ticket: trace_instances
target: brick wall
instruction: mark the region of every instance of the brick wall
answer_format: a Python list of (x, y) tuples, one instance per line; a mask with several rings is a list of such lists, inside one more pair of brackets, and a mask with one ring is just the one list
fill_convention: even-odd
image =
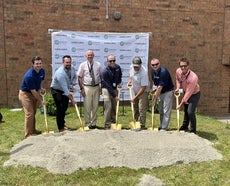
[[(4, 0), (0, 2), (1, 7), (0, 12), (2, 19), (0, 19), (0, 60), (1, 106), (16, 107), (20, 106), (17, 97), (20, 82), (24, 73), (31, 65), (31, 58), (35, 55), (40, 55), (44, 60), (44, 66), (47, 72), (47, 76), (45, 85), (48, 90), (51, 80), (51, 37), (48, 32), (48, 28), (64, 30), (106, 32), (151, 32), (149, 58), (156, 57), (160, 59), (163, 66), (167, 67), (173, 77), (177, 67), (179, 58), (186, 56), (190, 59), (192, 69), (199, 75), (202, 94), (198, 109), (200, 113), (212, 115), (224, 115), (229, 113), (229, 105), (230, 69), (229, 71), (230, 41), (229, 37), (230, 31), (230, 0), (203, 0), (183, 1), (177, 0), (173, 1), (167, 0), (108, 0), (109, 4), (109, 18), (106, 20), (106, 0), (67, 0), (63, 1), (57, 0), (14, 0), (8, 1)], [(122, 18), (118, 21), (113, 19), (113, 13), (116, 11), (121, 12)]]

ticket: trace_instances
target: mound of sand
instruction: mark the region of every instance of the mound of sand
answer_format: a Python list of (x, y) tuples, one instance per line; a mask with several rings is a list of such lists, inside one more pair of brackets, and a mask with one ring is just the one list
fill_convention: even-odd
[(196, 135), (195, 134), (172, 131), (163, 132), (145, 131), (136, 132), (128, 130), (115, 131), (113, 130), (100, 130), (96, 129), (87, 132), (71, 131), (45, 135), (32, 136), (22, 141), (13, 147), (11, 151), (10, 159), (4, 163), (4, 166), (8, 166), (29, 165), (35, 167), (42, 167), (53, 173), (69, 174), (81, 169), (110, 167), (128, 167), (133, 169), (146, 168), (151, 168), (160, 166), (164, 166), (181, 163), (199, 162), (217, 160), (222, 160), (222, 155), (213, 148), (211, 142)]

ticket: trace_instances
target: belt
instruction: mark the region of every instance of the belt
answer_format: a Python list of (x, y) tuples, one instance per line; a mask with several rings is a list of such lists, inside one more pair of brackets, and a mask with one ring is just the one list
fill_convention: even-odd
[(94, 87), (99, 86), (99, 84), (91, 85), (84, 84), (84, 86), (90, 86)]
[(167, 90), (163, 92), (161, 92), (161, 94), (166, 93), (174, 90), (172, 89), (168, 90)]
[(57, 89), (55, 89), (51, 87), (51, 93), (54, 92), (63, 94), (64, 92), (64, 91)]

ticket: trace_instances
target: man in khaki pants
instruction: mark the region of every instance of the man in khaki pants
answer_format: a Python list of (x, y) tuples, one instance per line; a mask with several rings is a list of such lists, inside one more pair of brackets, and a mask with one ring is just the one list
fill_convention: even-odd
[(146, 121), (146, 114), (148, 107), (148, 99), (149, 87), (149, 83), (148, 74), (146, 68), (142, 65), (142, 61), (140, 57), (134, 57), (132, 61), (132, 64), (129, 75), (128, 86), (132, 86), (133, 88), (134, 96), (131, 100), (132, 103), (133, 101), (134, 107), (134, 113), (135, 121), (136, 121), (140, 122), (141, 126), (141, 130), (145, 130), (147, 128), (145, 127)]
[(96, 61), (94, 61), (94, 53), (92, 50), (88, 50), (85, 55), (87, 60), (83, 62), (79, 65), (79, 68), (77, 73), (79, 86), (80, 86), (81, 93), (84, 98), (84, 111), (85, 125), (89, 127), (90, 129), (94, 129), (98, 126), (96, 126), (97, 118), (97, 112), (99, 104), (100, 92), (100, 88), (99, 84), (101, 83), (101, 74), (102, 68), (100, 63)]
[(19, 95), (19, 100), (21, 101), (25, 114), (25, 139), (33, 134), (41, 134), (41, 131), (36, 130), (35, 123), (35, 118), (37, 106), (37, 104), (42, 105), (46, 104), (44, 103), (40, 94), (40, 93), (44, 94), (46, 90), (41, 88), (41, 84), (44, 79), (45, 75), (45, 71), (42, 67), (42, 60), (40, 57), (36, 56), (32, 58), (32, 66), (25, 74), (23, 78), (20, 86)]

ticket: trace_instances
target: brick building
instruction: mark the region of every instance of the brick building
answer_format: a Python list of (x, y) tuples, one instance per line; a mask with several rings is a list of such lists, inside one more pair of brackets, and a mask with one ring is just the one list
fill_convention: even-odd
[[(190, 60), (192, 69), (199, 75), (202, 94), (198, 109), (199, 113), (211, 115), (227, 115), (230, 111), (230, 5), (230, 0), (201, 0), (185, 1), (177, 0), (173, 1), (167, 0), (67, 0), (63, 1), (59, 0), (1, 0), (0, 5), (0, 81), (1, 86), (0, 97), (0, 107), (19, 107), (18, 94), (18, 90), (20, 82), (24, 73), (31, 65), (31, 58), (35, 55), (40, 55), (44, 60), (44, 66), (47, 72), (45, 86), (48, 90), (51, 80), (51, 36), (47, 29), (99, 32), (151, 32), (152, 35), (150, 39), (149, 58), (155, 57), (160, 59), (163, 65), (169, 69), (173, 77), (178, 64), (178, 59), (185, 56)], [(120, 14), (122, 19), (116, 19)]]

